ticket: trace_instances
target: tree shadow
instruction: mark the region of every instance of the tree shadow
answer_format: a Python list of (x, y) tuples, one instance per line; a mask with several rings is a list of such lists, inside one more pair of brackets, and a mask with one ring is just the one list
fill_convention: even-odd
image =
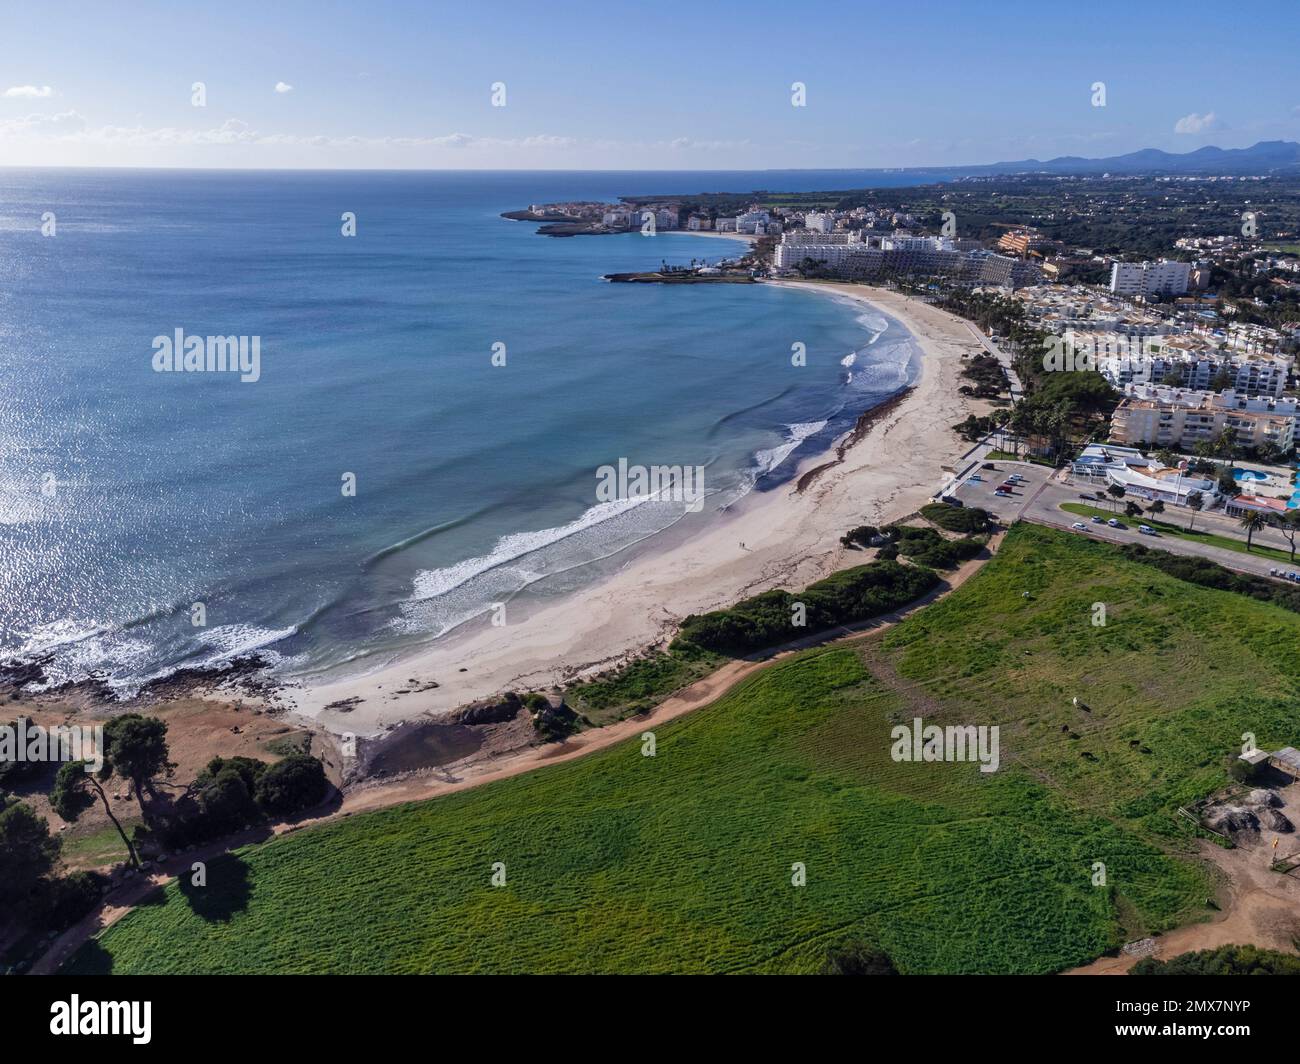
[(235, 854), (224, 853), (202, 862), (204, 875), (203, 886), (195, 883), (198, 873), (192, 866), (181, 871), (177, 880), (178, 888), (194, 913), (207, 922), (220, 923), (229, 922), (233, 915), (246, 909), (252, 893), (252, 886), (247, 864)]
[(60, 974), (97, 976), (112, 974), (114, 969), (114, 958), (102, 945), (98, 939), (89, 939), (60, 970)]

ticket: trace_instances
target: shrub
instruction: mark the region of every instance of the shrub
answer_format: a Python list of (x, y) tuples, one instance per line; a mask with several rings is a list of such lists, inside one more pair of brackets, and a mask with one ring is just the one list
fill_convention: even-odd
[[(739, 656), (790, 641), (798, 636), (865, 620), (894, 610), (926, 593), (939, 582), (931, 570), (878, 559), (875, 563), (844, 570), (809, 586), (799, 596), (777, 589), (746, 599), (731, 608), (685, 618), (672, 648), (689, 643), (709, 651)], [(802, 629), (794, 625), (797, 604), (803, 605), (805, 625)]]
[(846, 943), (840, 947), (829, 950), (821, 974), (848, 975), (899, 975), (887, 953), (866, 943), (854, 941)]
[(293, 755), (267, 768), (258, 779), (254, 796), (257, 805), (269, 815), (290, 816), (316, 805), (324, 798), (328, 786), (322, 762), (308, 755)]
[(948, 531), (970, 534), (977, 534), (987, 530), (989, 522), (989, 512), (980, 508), (968, 507), (954, 507), (939, 503), (930, 503), (921, 508), (922, 515), (936, 525)]
[(1143, 958), (1129, 971), (1133, 975), (1300, 975), (1300, 957), (1290, 955), (1249, 945), (1227, 945), (1215, 949), (1185, 953), (1163, 962), (1152, 957)]
[(840, 538), (840, 543), (846, 547), (865, 547), (870, 545), (872, 540), (878, 535), (877, 527), (864, 525), (853, 528)]

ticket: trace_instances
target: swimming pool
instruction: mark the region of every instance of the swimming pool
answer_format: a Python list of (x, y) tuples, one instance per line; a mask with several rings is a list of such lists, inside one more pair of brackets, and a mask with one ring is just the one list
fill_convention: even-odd
[(1265, 481), (1269, 479), (1269, 474), (1260, 471), (1245, 469), (1235, 469), (1233, 475), (1235, 480), (1240, 481)]

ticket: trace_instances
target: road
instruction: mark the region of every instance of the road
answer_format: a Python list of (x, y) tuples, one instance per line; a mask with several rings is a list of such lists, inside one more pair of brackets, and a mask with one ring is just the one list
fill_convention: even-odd
[[(1233, 571), (1267, 577), (1270, 569), (1300, 571), (1300, 557), (1294, 567), (1287, 562), (1164, 535), (1146, 536), (1137, 531), (1142, 518), (1132, 519), (1116, 515), (1123, 527), (1116, 529), (1059, 509), (1063, 502), (1083, 502), (1086, 494), (1090, 503), (1105, 511), (1110, 504), (1095, 499), (1095, 487), (1064, 481), (1062, 472), (1025, 462), (996, 461), (996, 470), (983, 470), (981, 461), (963, 470), (956, 486), (945, 489), (967, 505), (991, 510), (1004, 525), (1021, 518), (1050, 527), (1073, 531), (1101, 541), (1119, 544), (1136, 543), (1182, 555), (1207, 558)], [(1241, 540), (1235, 520), (1212, 514), (1198, 514), (1194, 527)], [(1024, 476), (1023, 486), (1016, 489), (1010, 497), (998, 498), (993, 491), (1013, 472)], [(1257, 533), (1254, 541), (1285, 550), (1290, 549), (1279, 534)], [(1160, 517), (1175, 524), (1185, 524), (1189, 513), (1173, 506)], [(1071, 526), (1080, 520), (1087, 526), (1082, 530), (1073, 530)], [(982, 478), (972, 482), (970, 475)]]

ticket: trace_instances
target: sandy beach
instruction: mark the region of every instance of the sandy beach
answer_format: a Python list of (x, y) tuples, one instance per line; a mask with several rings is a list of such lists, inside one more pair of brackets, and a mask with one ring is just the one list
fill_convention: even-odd
[[(741, 504), (677, 546), (639, 555), (612, 576), (498, 628), (486, 626), (448, 638), (394, 664), (340, 681), (288, 689), (285, 700), (298, 713), (338, 733), (375, 734), (390, 725), (422, 715), (443, 713), (507, 690), (546, 690), (588, 672), (601, 670), (666, 638), (684, 616), (726, 606), (741, 597), (779, 586), (799, 588), (861, 558), (839, 546), (839, 536), (855, 524), (884, 524), (910, 514), (929, 499), (968, 446), (950, 429), (970, 412), (970, 404), (958, 392), (963, 355), (980, 349), (965, 321), (898, 293), (872, 287), (810, 282), (769, 282), (862, 300), (894, 318), (911, 332), (921, 351), (920, 373), (912, 390), (882, 413), (845, 453), (842, 460), (808, 479), (806, 472), (835, 459), (834, 451), (806, 458), (790, 482), (768, 493), (752, 493)], [(357, 699), (346, 712), (326, 706)], [(426, 690), (409, 690), (432, 681), (439, 686)]]

